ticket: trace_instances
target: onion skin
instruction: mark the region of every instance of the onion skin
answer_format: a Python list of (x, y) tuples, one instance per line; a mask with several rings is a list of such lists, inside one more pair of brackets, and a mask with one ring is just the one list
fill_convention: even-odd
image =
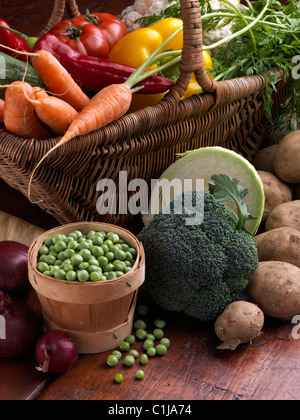
[(36, 369), (45, 373), (64, 373), (71, 369), (75, 364), (78, 357), (78, 353), (76, 343), (72, 338), (62, 331), (52, 330), (48, 331), (40, 337), (36, 344), (35, 351), (35, 356), (39, 365)]
[(28, 292), (30, 284), (28, 278), (28, 247), (20, 243), (13, 241), (0, 241), (0, 290), (11, 297), (23, 297)]
[(34, 348), (35, 338), (34, 330), (30, 323), (24, 318), (17, 313), (15, 306), (11, 298), (0, 291), (0, 315), (5, 319), (5, 339), (0, 339), (0, 358), (11, 358), (20, 357), (26, 355)]

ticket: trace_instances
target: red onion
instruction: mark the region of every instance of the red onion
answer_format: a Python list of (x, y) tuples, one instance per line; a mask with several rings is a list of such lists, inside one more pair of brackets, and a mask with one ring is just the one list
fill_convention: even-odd
[(18, 313), (14, 304), (11, 298), (0, 291), (0, 358), (10, 358), (22, 356), (26, 354), (34, 347), (35, 337), (34, 330), (30, 323)]
[(36, 359), (40, 366), (36, 368), (42, 372), (61, 373), (66, 372), (72, 368), (77, 360), (78, 356), (77, 347), (75, 342), (72, 338), (62, 331), (50, 330), (41, 336), (36, 344), (35, 353)]
[(13, 241), (0, 241), (0, 290), (12, 297), (21, 297), (25, 295), (29, 288), (28, 271), (28, 247), (20, 243)]

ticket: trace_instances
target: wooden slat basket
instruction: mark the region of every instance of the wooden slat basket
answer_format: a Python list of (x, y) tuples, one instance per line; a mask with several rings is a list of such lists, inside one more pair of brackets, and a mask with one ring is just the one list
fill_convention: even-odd
[[(59, 330), (65, 332), (76, 341), (79, 353), (98, 353), (117, 348), (121, 342), (131, 333), (138, 291), (145, 278), (145, 258), (143, 246), (132, 233), (123, 228), (104, 223), (94, 222), (83, 222), (64, 225), (45, 232), (36, 238), (29, 249), (28, 258), (28, 267), (29, 281), (37, 293), (41, 305), (45, 330)], [(90, 281), (83, 283), (52, 278), (45, 275), (37, 270), (38, 252), (45, 238), (52, 237), (58, 233), (67, 235), (79, 229), (83, 234), (87, 234), (91, 230), (117, 233), (126, 243), (137, 250), (137, 258), (131, 270), (118, 279), (95, 282)]]
[[(251, 161), (260, 147), (262, 141), (270, 126), (270, 122), (265, 115), (263, 105), (266, 81), (262, 75), (244, 77), (222, 82), (212, 81), (206, 74), (203, 61), (201, 16), (198, 1), (188, 0), (181, 0), (184, 42), (180, 77), (160, 103), (126, 115), (103, 128), (86, 135), (72, 140), (51, 154), (43, 163), (35, 175), (31, 197), (43, 209), (52, 215), (61, 223), (70, 223), (80, 221), (100, 221), (120, 225), (137, 232), (142, 225), (140, 217), (130, 214), (112, 214), (100, 215), (97, 211), (96, 204), (100, 194), (97, 190), (97, 184), (100, 179), (107, 178), (115, 181), (118, 191), (120, 171), (126, 171), (128, 183), (133, 179), (140, 178), (146, 181), (150, 187), (150, 179), (158, 179), (165, 169), (176, 160), (176, 154), (182, 152), (205, 146), (222, 146), (240, 153)], [(59, 137), (43, 141), (18, 138), (1, 129), (0, 134), (0, 176), (11, 186), (28, 196), (28, 183), (34, 166), (52, 146), (58, 143)], [(55, 0), (54, 10), (45, 31), (61, 20), (66, 6), (71, 17), (76, 16), (79, 12), (75, 0)], [(280, 81), (274, 94), (273, 115), (277, 114), (279, 108), (286, 96), (289, 83)], [(180, 100), (188, 86), (193, 71), (204, 93)]]

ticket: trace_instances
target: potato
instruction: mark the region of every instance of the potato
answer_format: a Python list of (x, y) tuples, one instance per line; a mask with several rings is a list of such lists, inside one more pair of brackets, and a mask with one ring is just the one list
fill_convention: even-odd
[(216, 349), (229, 350), (235, 350), (238, 345), (250, 342), (251, 344), (253, 339), (261, 335), (261, 331), (264, 324), (264, 314), (258, 306), (250, 302), (244, 301), (236, 301), (229, 305), (221, 315), (215, 322), (215, 332), (219, 339), (224, 342)]
[(300, 268), (300, 232), (296, 229), (288, 227), (281, 227), (260, 234), (255, 237), (257, 244), (258, 255), (259, 261), (278, 261), (287, 262), (296, 266)]
[(279, 144), (288, 133), (288, 131), (279, 131), (273, 133), (267, 134), (263, 141), (263, 147), (265, 148), (270, 146)]
[(278, 147), (278, 145), (274, 145), (265, 148), (258, 151), (252, 163), (256, 169), (257, 170), (265, 171), (268, 172), (273, 173), (275, 172), (274, 167), (274, 159), (275, 153)]
[(274, 174), (264, 171), (257, 171), (262, 181), (264, 190), (265, 198), (265, 202), (264, 211), (262, 219), (262, 222), (265, 222), (271, 211), (279, 205), (283, 203), (288, 202), (292, 200), (292, 193), (290, 187), (282, 181)]
[(300, 231), (300, 200), (296, 200), (281, 204), (274, 209), (272, 211), (269, 215), (266, 221), (265, 226), (265, 230), (268, 231), (280, 227), (291, 227), (296, 229)]
[(279, 145), (275, 153), (274, 160), (274, 169), (276, 174), (279, 178), (285, 182), (290, 183), (300, 183), (300, 164), (299, 166), (300, 158), (300, 130), (296, 130), (287, 134)]
[(291, 318), (295, 315), (300, 314), (300, 269), (290, 263), (277, 261), (261, 261), (255, 274), (249, 279), (249, 283), (247, 287), (247, 291), (251, 301), (259, 306), (265, 315), (278, 319), (286, 320)]

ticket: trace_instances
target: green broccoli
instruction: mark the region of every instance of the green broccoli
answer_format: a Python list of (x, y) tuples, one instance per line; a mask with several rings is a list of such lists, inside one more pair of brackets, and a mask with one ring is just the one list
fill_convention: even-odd
[[(146, 279), (144, 285), (146, 290), (151, 298), (164, 309), (184, 313), (203, 321), (215, 321), (228, 305), (237, 299), (239, 295), (247, 286), (249, 277), (254, 274), (258, 266), (258, 259), (256, 242), (253, 236), (247, 232), (241, 223), (240, 219), (254, 218), (244, 209), (244, 213), (240, 212), (240, 218), (229, 208), (212, 195), (198, 190), (184, 193), (172, 202), (166, 211), (155, 216), (151, 223), (143, 228), (138, 237), (145, 249), (146, 257)], [(204, 200), (204, 217), (202, 223), (193, 225), (186, 224), (187, 219), (191, 216), (191, 208), (187, 209), (185, 203), (191, 203), (194, 214), (198, 211), (196, 204)], [(181, 214), (176, 214), (175, 207), (178, 208), (178, 199), (182, 209)], [(227, 177), (230, 181), (237, 182), (231, 178)], [(218, 185), (216, 176), (216, 188)]]

